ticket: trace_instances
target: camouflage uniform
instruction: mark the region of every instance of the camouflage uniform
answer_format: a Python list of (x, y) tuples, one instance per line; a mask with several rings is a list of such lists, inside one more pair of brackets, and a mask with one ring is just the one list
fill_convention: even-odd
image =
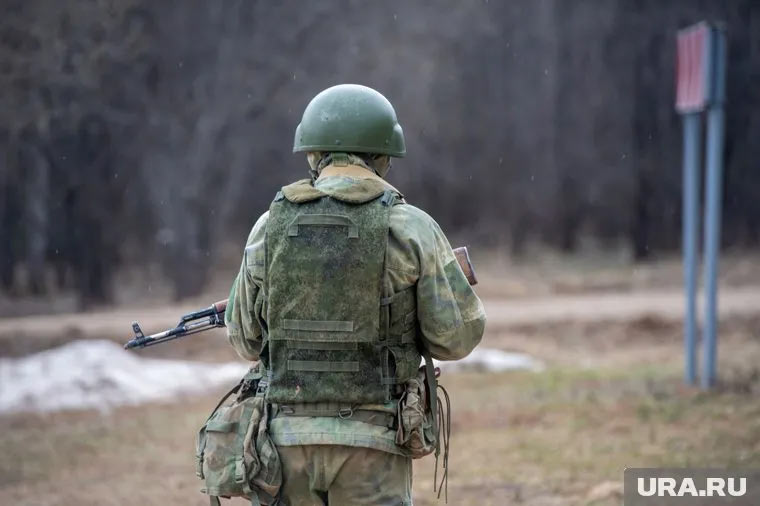
[[(277, 416), (270, 422), (270, 435), (281, 452), (284, 479), (282, 495), (285, 504), (340, 504), (411, 504), (411, 462), (396, 445), (394, 430), (378, 425), (339, 417)], [(388, 239), (383, 282), (388, 293), (397, 293), (415, 286), (418, 336), (434, 358), (441, 360), (457, 360), (469, 354), (480, 341), (485, 327), (485, 314), (482, 304), (470, 287), (456, 261), (447, 239), (435, 221), (420, 209), (408, 204), (394, 205), (390, 211)], [(266, 263), (266, 232), (269, 212), (259, 218), (249, 236), (241, 269), (232, 287), (226, 314), (226, 322), (229, 340), (242, 358), (257, 361), (264, 345), (262, 328), (267, 329), (265, 300), (262, 294)], [(330, 165), (321, 169), (313, 187), (334, 195), (355, 192), (366, 179), (380, 181), (390, 189), (396, 190), (361, 163), (344, 166)], [(393, 402), (377, 408), (393, 410)]]

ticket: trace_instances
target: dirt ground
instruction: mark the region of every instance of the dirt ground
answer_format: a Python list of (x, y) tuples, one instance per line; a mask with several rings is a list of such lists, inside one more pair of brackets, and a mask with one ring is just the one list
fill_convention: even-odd
[[(760, 467), (760, 281), (746, 273), (756, 271), (751, 261), (735, 279), (723, 278), (718, 388), (708, 394), (683, 385), (681, 300), (673, 267), (647, 266), (657, 276), (645, 282), (631, 282), (631, 270), (564, 277), (579, 281), (549, 289), (545, 286), (519, 290), (494, 274), (479, 288), (489, 311), (489, 324), (483, 346), (528, 353), (547, 363), (544, 372), (450, 373), (441, 380), (453, 397), (453, 419), (448, 502), (454, 505), (620, 505), (624, 467), (669, 466)], [(207, 504), (194, 473), (193, 437), (217, 399), (217, 394), (170, 403), (121, 408), (108, 413), (86, 412), (0, 416), (0, 504), (57, 505), (168, 505)], [(0, 355), (21, 355), (65, 341), (72, 336), (119, 338), (120, 328), (127, 332), (136, 310), (116, 308), (89, 315), (0, 319)], [(141, 352), (146, 354), (218, 361), (235, 359), (221, 333)], [(415, 461), (415, 505), (439, 504), (433, 492), (433, 457)], [(144, 329), (155, 330), (175, 319), (179, 307), (164, 307), (146, 316)], [(23, 334), (23, 345), (10, 343)], [(78, 332), (60, 332), (68, 326)], [(615, 279), (604, 285), (598, 279)]]

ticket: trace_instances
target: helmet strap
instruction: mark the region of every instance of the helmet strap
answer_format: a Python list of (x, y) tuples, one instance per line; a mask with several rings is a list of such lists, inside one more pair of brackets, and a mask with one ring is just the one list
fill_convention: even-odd
[(349, 155), (346, 153), (338, 152), (329, 154), (331, 159), (330, 164), (332, 165), (341, 167), (348, 166), (351, 162)]

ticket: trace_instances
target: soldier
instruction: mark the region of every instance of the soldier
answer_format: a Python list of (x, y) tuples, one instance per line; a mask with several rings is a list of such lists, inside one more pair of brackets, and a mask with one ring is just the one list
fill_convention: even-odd
[(293, 152), (305, 152), (312, 177), (284, 187), (254, 226), (248, 238), (241, 268), (231, 290), (225, 318), (229, 340), (241, 357), (253, 361), (261, 360), (269, 375), (267, 398), (274, 410), (268, 429), (281, 457), (283, 477), (280, 501), (288, 505), (389, 505), (412, 504), (412, 466), (408, 451), (396, 443), (398, 400), (407, 381), (417, 376), (422, 351), (440, 360), (456, 360), (467, 356), (481, 340), (485, 323), (484, 307), (469, 285), (442, 230), (430, 216), (406, 202), (400, 192), (384, 180), (394, 158), (406, 154), (404, 136), (391, 103), (377, 91), (360, 85), (338, 85), (322, 91), (309, 103), (296, 130)]

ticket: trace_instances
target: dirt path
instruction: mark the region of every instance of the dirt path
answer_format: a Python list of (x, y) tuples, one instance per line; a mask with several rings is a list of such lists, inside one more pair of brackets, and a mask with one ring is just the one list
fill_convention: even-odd
[(200, 308), (192, 305), (167, 305), (158, 307), (144, 308), (134, 307), (85, 313), (79, 313), (27, 316), (15, 318), (0, 318), (0, 338), (14, 334), (35, 335), (42, 335), (60, 332), (75, 332), (88, 337), (122, 335), (126, 339), (131, 337), (131, 321), (139, 320), (144, 332), (157, 332), (177, 323), (181, 315)]
[[(571, 320), (577, 322), (628, 321), (647, 316), (657, 317), (668, 320), (680, 319), (684, 311), (684, 298), (681, 291), (670, 289), (607, 293), (597, 293), (516, 298), (489, 298), (484, 300), (491, 330), (520, 325), (542, 324)], [(146, 308), (132, 307), (86, 313), (0, 318), (0, 355), (20, 355), (59, 345), (74, 339), (103, 338), (124, 342), (131, 337), (131, 322), (137, 318), (145, 332), (156, 332), (176, 324), (180, 315), (199, 308), (198, 304), (189, 303)], [(719, 309), (721, 316), (750, 315), (760, 313), (760, 286), (746, 287), (728, 287), (721, 290)]]
[[(684, 313), (684, 294), (679, 290), (639, 291), (626, 293), (590, 294), (514, 299), (488, 299), (484, 301), (488, 317), (489, 326), (505, 326), (555, 322), (566, 320), (582, 322), (615, 321), (626, 321), (645, 316), (653, 316), (665, 319), (681, 319)], [(760, 286), (756, 287), (728, 288), (721, 291), (719, 297), (719, 312), (721, 316), (749, 315), (760, 312)], [(702, 309), (701, 297), (698, 302), (700, 313)]]

